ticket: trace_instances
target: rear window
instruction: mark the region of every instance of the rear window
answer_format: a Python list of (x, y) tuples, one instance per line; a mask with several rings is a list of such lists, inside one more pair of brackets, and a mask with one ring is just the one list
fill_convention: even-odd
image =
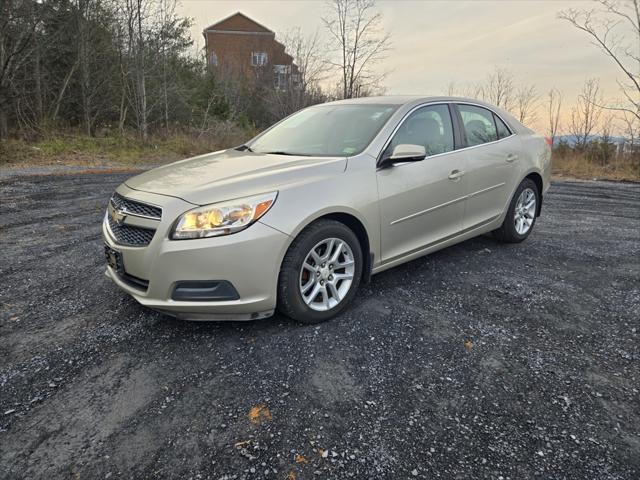
[(494, 120), (494, 114), (490, 110), (480, 107), (470, 105), (460, 104), (458, 106), (462, 119), (469, 147), (498, 140), (498, 134), (496, 128), (496, 124)]
[(494, 120), (496, 124), (498, 137), (500, 139), (505, 138), (511, 135), (510, 131), (506, 125), (498, 116), (494, 114)]

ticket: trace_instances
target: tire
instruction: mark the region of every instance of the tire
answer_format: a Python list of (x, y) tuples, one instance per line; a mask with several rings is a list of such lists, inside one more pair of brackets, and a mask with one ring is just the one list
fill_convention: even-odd
[[(504, 220), (501, 226), (497, 230), (493, 231), (494, 236), (501, 241), (508, 243), (519, 243), (525, 240), (529, 236), (535, 225), (540, 203), (540, 193), (536, 184), (530, 178), (525, 178), (520, 184), (516, 190), (510, 203)], [(532, 208), (526, 209), (524, 205), (518, 203), (525, 197), (532, 193), (535, 201)], [(531, 222), (525, 227), (526, 223), (519, 223), (519, 221)], [(521, 220), (516, 218), (516, 212)]]
[[(306, 324), (314, 324), (328, 320), (343, 311), (353, 299), (362, 277), (363, 261), (363, 253), (358, 239), (351, 229), (339, 222), (332, 220), (319, 220), (303, 230), (290, 246), (283, 260), (278, 281), (278, 297), (277, 308), (279, 312), (293, 319)], [(332, 256), (339, 255), (332, 261), (326, 255)], [(353, 275), (349, 283), (348, 275)], [(319, 289), (314, 297), (314, 289)], [(326, 254), (330, 247), (332, 252)]]

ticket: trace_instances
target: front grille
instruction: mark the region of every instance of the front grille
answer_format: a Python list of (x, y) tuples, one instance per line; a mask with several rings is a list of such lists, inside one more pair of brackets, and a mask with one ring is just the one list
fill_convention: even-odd
[(114, 208), (127, 213), (156, 219), (161, 219), (162, 212), (161, 208), (145, 204), (125, 198), (117, 193), (114, 193), (110, 201)]
[(155, 230), (148, 229), (129, 225), (122, 225), (113, 220), (110, 215), (107, 215), (108, 224), (110, 230), (118, 244), (133, 246), (145, 246), (149, 244), (155, 233)]

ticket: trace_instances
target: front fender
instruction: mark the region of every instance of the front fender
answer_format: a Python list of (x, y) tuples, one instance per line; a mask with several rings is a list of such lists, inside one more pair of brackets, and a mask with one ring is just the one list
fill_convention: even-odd
[(308, 225), (321, 218), (333, 214), (346, 214), (352, 216), (362, 224), (368, 238), (370, 250), (376, 258), (380, 258), (380, 236), (378, 194), (375, 167), (375, 160), (367, 156), (349, 158), (349, 166), (344, 173), (301, 185), (290, 185), (279, 191), (277, 202), (260, 221), (290, 236), (290, 242)]

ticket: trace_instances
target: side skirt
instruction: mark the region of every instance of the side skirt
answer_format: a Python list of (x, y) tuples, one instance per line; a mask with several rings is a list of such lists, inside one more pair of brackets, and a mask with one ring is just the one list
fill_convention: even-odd
[(459, 232), (422, 247), (419, 248), (397, 257), (385, 261), (372, 269), (372, 274), (376, 274), (398, 265), (421, 257), (447, 247), (491, 231), (499, 227), (501, 216), (495, 216), (479, 224), (467, 228)]

